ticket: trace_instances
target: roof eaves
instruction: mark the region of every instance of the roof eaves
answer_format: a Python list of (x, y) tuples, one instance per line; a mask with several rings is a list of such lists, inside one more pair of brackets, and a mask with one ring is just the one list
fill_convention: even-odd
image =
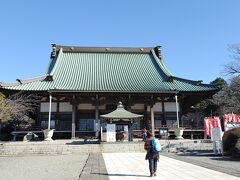
[(44, 75), (36, 77), (29, 79), (24, 80), (18, 79), (16, 80), (19, 82), (8, 83), (0, 82), (0, 86), (3, 87), (9, 87), (22, 85), (36, 81), (40, 81), (45, 79), (47, 76), (48, 75)]
[(180, 81), (184, 81), (185, 82), (190, 83), (197, 86), (203, 86), (215, 89), (218, 89), (218, 87), (214, 86), (214, 85), (202, 83), (202, 80), (198, 80), (198, 81), (186, 79), (174, 76), (171, 76), (172, 79), (173, 77), (173, 81), (175, 79)]
[(53, 92), (51, 93), (58, 92), (64, 92), (71, 93), (75, 92), (80, 93), (150, 93), (154, 94), (158, 93), (167, 94), (176, 94), (180, 92), (176, 90), (172, 90), (158, 91), (89, 91), (73, 90), (69, 90), (53, 89), (49, 89), (48, 92)]

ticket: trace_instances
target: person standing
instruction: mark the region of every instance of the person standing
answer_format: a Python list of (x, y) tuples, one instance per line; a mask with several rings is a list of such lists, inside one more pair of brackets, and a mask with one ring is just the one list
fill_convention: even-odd
[(144, 145), (144, 148), (147, 152), (145, 159), (149, 161), (149, 167), (150, 175), (151, 177), (156, 176), (157, 168), (157, 162), (159, 159), (159, 154), (158, 152), (154, 152), (152, 149), (152, 142), (153, 138), (152, 134), (148, 131), (147, 132), (147, 138)]
[(145, 141), (147, 137), (147, 132), (146, 128), (143, 128), (142, 131), (142, 137), (143, 141)]

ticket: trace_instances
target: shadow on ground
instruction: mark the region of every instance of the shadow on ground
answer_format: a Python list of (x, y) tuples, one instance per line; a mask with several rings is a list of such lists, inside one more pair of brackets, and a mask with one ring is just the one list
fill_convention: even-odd
[(189, 151), (178, 153), (176, 153), (177, 156), (186, 157), (190, 156), (201, 157), (208, 157), (212, 160), (225, 161), (240, 161), (240, 158), (238, 157), (233, 157), (226, 155), (222, 156), (221, 154), (215, 154), (210, 150), (196, 150), (198, 151), (191, 150), (193, 151)]
[(105, 173), (90, 173), (92, 174), (96, 174), (110, 176), (108, 177), (113, 176), (121, 176), (121, 177), (125, 176), (138, 177), (150, 177), (146, 175), (131, 174), (113, 174), (109, 173), (111, 174)]
[(77, 145), (92, 144), (100, 144), (100, 141), (98, 140), (84, 139), (86, 140), (80, 140), (78, 141), (76, 140), (77, 141), (67, 142), (66, 145)]

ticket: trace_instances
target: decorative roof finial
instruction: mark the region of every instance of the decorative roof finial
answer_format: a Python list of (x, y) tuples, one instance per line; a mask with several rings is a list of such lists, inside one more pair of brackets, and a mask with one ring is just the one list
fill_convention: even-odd
[(156, 46), (154, 49), (156, 55), (160, 60), (162, 58), (161, 53), (161, 46)]
[(117, 108), (124, 108), (121, 101), (119, 101), (118, 104)]
[(52, 49), (51, 58), (54, 58), (56, 55), (56, 44), (52, 44)]

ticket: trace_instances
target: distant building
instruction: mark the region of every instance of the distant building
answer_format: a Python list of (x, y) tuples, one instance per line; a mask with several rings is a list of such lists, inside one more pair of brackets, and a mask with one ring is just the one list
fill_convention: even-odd
[[(178, 104), (180, 124), (182, 124), (181, 119), (182, 114), (188, 112), (191, 106), (198, 102), (211, 96), (219, 90), (215, 87), (208, 84), (202, 84), (201, 81), (193, 81), (173, 76), (163, 62), (161, 55), (160, 47), (140, 48), (91, 47), (86, 47), (64, 46), (54, 44), (47, 70), (43, 76), (26, 80), (19, 80), (15, 83), (0, 83), (0, 90), (8, 94), (22, 91), (26, 93), (37, 93), (43, 95), (36, 117), (36, 125), (42, 129), (46, 128), (48, 124), (49, 98), (51, 93), (52, 99), (51, 128), (73, 138), (93, 134), (99, 130), (100, 115), (108, 113), (112, 111), (117, 107), (117, 103), (121, 101), (127, 110), (135, 113), (144, 115), (143, 120), (134, 124), (133, 129), (139, 130), (145, 127), (151, 128), (151, 118), (156, 129), (164, 126), (170, 128), (175, 126), (177, 121), (175, 94), (178, 98)], [(116, 130), (120, 130), (124, 127), (118, 125)]]

